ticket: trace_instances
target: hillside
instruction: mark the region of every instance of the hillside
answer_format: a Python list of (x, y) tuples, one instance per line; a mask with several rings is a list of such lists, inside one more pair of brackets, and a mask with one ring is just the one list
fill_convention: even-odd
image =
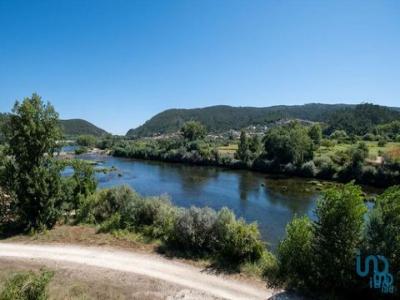
[[(353, 133), (361, 134), (372, 126), (390, 121), (400, 118), (400, 113), (397, 108), (391, 108), (369, 104), (352, 105), (340, 104), (324, 104), (312, 103), (312, 104), (285, 106), (283, 105), (259, 108), (255, 107), (234, 107), (221, 105), (202, 108), (188, 109), (170, 109), (156, 115), (142, 125), (127, 132), (127, 136), (134, 137), (139, 137), (176, 132), (187, 121), (194, 120), (199, 121), (205, 125), (210, 132), (222, 132), (231, 129), (240, 129), (252, 125), (265, 125), (281, 119), (301, 119), (328, 123), (330, 130), (341, 129), (345, 128), (349, 129), (349, 133)], [(364, 124), (362, 130), (355, 130), (352, 132), (352, 128)], [(340, 122), (348, 120), (343, 124)]]
[[(63, 131), (64, 135), (68, 136), (77, 135), (88, 134), (96, 136), (107, 134), (108, 133), (104, 130), (100, 128), (85, 120), (79, 119), (69, 119), (67, 120), (60, 120), (60, 125)], [(4, 113), (0, 113), (0, 127), (4, 123), (8, 115)], [(0, 142), (3, 137), (1, 131), (0, 133)]]
[(315, 121), (322, 121), (326, 119), (326, 116), (339, 109), (346, 107), (346, 105), (340, 104), (333, 105), (319, 104), (305, 104), (307, 105), (282, 106), (284, 105), (260, 108), (256, 107), (235, 107), (222, 105), (191, 109), (170, 109), (158, 114), (140, 126), (127, 132), (127, 136), (147, 136), (159, 133), (168, 133), (177, 131), (185, 121), (194, 120), (199, 121), (205, 125), (209, 131), (218, 132), (225, 131), (231, 129), (240, 129), (250, 125), (267, 124), (283, 118), (297, 118)]
[(104, 130), (83, 119), (69, 119), (67, 120), (60, 120), (60, 124), (63, 131), (65, 135), (69, 136), (74, 135), (90, 134), (91, 135), (98, 136), (103, 135), (108, 133)]

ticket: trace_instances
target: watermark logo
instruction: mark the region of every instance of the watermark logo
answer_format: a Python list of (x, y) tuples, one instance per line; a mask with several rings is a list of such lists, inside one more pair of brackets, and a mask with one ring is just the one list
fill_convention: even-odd
[[(362, 269), (362, 262), (360, 252), (358, 252), (356, 259), (356, 271), (359, 276), (362, 277), (370, 276), (369, 284), (371, 289), (377, 289), (381, 292), (385, 294), (394, 294), (395, 290), (393, 283), (393, 275), (389, 271), (389, 263), (385, 256), (377, 255), (372, 255), (366, 256), (364, 260), (364, 265)], [(372, 262), (373, 270), (369, 269)]]

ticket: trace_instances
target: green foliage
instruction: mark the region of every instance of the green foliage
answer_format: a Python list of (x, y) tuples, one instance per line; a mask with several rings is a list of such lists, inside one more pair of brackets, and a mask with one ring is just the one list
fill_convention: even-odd
[(313, 144), (306, 128), (295, 122), (293, 122), (286, 126), (282, 126), (273, 128), (267, 132), (264, 138), (265, 151), (267, 155), (267, 158), (272, 159), (281, 163), (293, 163), (299, 165), (313, 158)]
[(263, 147), (260, 139), (258, 135), (255, 135), (250, 139), (249, 144), (249, 149), (252, 153), (253, 157), (256, 157), (260, 155), (263, 149), (262, 149)]
[(214, 132), (222, 132), (232, 130), (238, 130), (253, 125), (268, 125), (278, 120), (286, 118), (301, 119), (313, 121), (327, 121), (330, 115), (334, 112), (346, 106), (343, 105), (310, 104), (296, 106), (277, 106), (260, 108), (252, 107), (234, 107), (222, 105), (202, 108), (190, 109), (169, 109), (158, 114), (137, 128), (128, 131), (127, 136), (134, 137), (138, 137), (151, 136), (155, 134), (162, 134), (175, 132), (179, 131), (182, 126), (185, 122), (194, 120), (200, 122), (206, 126), (209, 131)]
[(102, 129), (97, 127), (91, 123), (85, 120), (79, 119), (71, 119), (67, 120), (60, 120), (59, 123), (65, 136), (91, 135), (96, 136), (106, 135), (107, 133), (106, 131)]
[(69, 209), (78, 209), (81, 201), (85, 198), (94, 193), (96, 189), (97, 185), (97, 181), (95, 177), (95, 171), (93, 167), (88, 163), (82, 160), (72, 160), (67, 163), (73, 170), (73, 175), (69, 177), (64, 180), (64, 189), (65, 195), (67, 199), (65, 199), (65, 204), (69, 205)]
[(328, 122), (329, 124), (328, 132), (333, 132), (336, 130), (344, 130), (350, 135), (357, 135), (362, 136), (369, 132), (372, 132), (376, 125), (387, 123), (400, 119), (400, 112), (389, 109), (389, 108), (371, 104), (361, 104), (352, 108), (348, 107), (338, 110), (331, 115)]
[(217, 248), (220, 256), (231, 262), (244, 261), (256, 261), (261, 258), (265, 250), (260, 235), (257, 225), (255, 223), (251, 224), (247, 224), (243, 219), (236, 220), (234, 213), (230, 210), (226, 208), (222, 208), (219, 212), (217, 218), (214, 231), (217, 237)]
[(16, 198), (15, 210), (21, 225), (26, 229), (39, 229), (53, 227), (59, 215), (61, 203), (61, 189), (60, 164), (52, 159), (54, 151), (58, 148), (57, 141), (61, 138), (58, 123), (58, 115), (50, 104), (44, 104), (38, 95), (33, 94), (31, 98), (25, 98), (23, 102), (15, 104), (5, 132), (8, 147), (7, 152), (12, 158), (7, 162), (5, 171), (6, 187), (15, 194)]
[(80, 135), (76, 140), (77, 145), (85, 147), (94, 147), (96, 144), (96, 137), (92, 135)]
[(383, 136), (388, 136), (390, 139), (395, 140), (398, 135), (400, 135), (400, 122), (399, 120), (395, 120), (395, 121), (389, 123), (376, 126), (375, 130), (376, 134)]
[(6, 282), (4, 287), (0, 294), (0, 300), (44, 300), (48, 299), (47, 287), (52, 278), (55, 273), (48, 271), (43, 271), (43, 270), (39, 273), (35, 273), (30, 271), (26, 272), (17, 273)]
[(351, 289), (355, 281), (355, 258), (356, 250), (360, 247), (362, 236), (364, 217), (367, 209), (363, 201), (361, 188), (351, 183), (327, 190), (317, 204), (316, 214), (317, 219), (314, 225), (313, 253), (316, 270), (316, 275), (315, 284), (320, 290), (329, 292), (340, 291)]
[(77, 156), (78, 155), (83, 154), (87, 152), (88, 152), (88, 148), (84, 146), (81, 146), (77, 148), (74, 150), (74, 152)]
[(321, 144), (322, 136), (322, 130), (320, 125), (319, 124), (315, 124), (310, 127), (308, 134), (312, 140), (314, 144), (314, 145), (318, 146)]
[(385, 191), (383, 194), (377, 197), (374, 209), (370, 212), (370, 216), (368, 219), (366, 234), (366, 249), (367, 253), (374, 255), (378, 254), (386, 257), (390, 262), (391, 273), (395, 275), (395, 280), (398, 280), (393, 284), (400, 289), (400, 238), (399, 234), (400, 230), (400, 186), (393, 186)]
[(330, 135), (330, 138), (333, 139), (337, 140), (342, 141), (348, 138), (348, 136), (346, 132), (347, 131), (341, 130), (337, 130), (333, 131)]
[(308, 217), (303, 217), (299, 218), (295, 217), (286, 227), (286, 236), (279, 245), (277, 253), (279, 264), (279, 271), (278, 278), (285, 283), (288, 287), (302, 289), (309, 287), (312, 281), (313, 275), (313, 267), (312, 246), (313, 238), (312, 223)]
[(250, 160), (251, 156), (251, 153), (249, 147), (249, 142), (247, 137), (245, 131), (242, 130), (240, 135), (240, 139), (237, 152), (236, 153), (236, 157), (245, 163), (246, 163)]
[(192, 141), (204, 138), (207, 132), (205, 127), (199, 122), (195, 121), (189, 121), (184, 124), (181, 129), (181, 132), (184, 138), (190, 141)]

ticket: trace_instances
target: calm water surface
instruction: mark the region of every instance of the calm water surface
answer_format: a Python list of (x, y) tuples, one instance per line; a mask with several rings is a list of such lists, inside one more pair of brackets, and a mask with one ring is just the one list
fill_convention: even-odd
[(273, 179), (264, 174), (241, 170), (227, 170), (220, 168), (196, 166), (158, 162), (127, 159), (93, 154), (80, 155), (80, 158), (100, 161), (99, 167), (116, 167), (118, 171), (106, 174), (98, 173), (99, 188), (106, 188), (125, 184), (130, 186), (142, 195), (151, 196), (163, 194), (168, 194), (174, 204), (185, 207), (196, 206), (202, 207), (207, 206), (218, 210), (225, 206), (233, 210), (239, 216), (250, 222), (257, 221), (263, 238), (274, 249), (278, 242), (284, 235), (285, 227), (295, 214), (312, 216), (319, 193), (310, 180), (298, 179)]

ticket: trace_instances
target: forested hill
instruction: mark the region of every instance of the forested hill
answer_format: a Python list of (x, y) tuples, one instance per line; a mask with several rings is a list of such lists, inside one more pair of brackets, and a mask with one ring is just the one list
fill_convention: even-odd
[(340, 104), (318, 104), (315, 103), (311, 104), (288, 106), (276, 106), (260, 108), (254, 107), (240, 107), (222, 106), (224, 105), (192, 109), (170, 109), (156, 115), (142, 125), (134, 129), (129, 130), (127, 135), (133, 137), (138, 137), (175, 132), (180, 129), (184, 122), (192, 120), (199, 121), (205, 125), (210, 132), (220, 132), (232, 129), (240, 129), (252, 125), (266, 125), (281, 119), (302, 119), (306, 120), (324, 122), (328, 124), (330, 130), (341, 129), (345, 129), (350, 133), (362, 134), (373, 125), (389, 122), (400, 117), (400, 113), (397, 108), (392, 108), (369, 104), (352, 105)]
[[(66, 120), (60, 120), (60, 125), (65, 136), (73, 136), (86, 134), (98, 136), (106, 134), (108, 133), (104, 130), (83, 119), (70, 119)], [(0, 128), (7, 118), (7, 113), (0, 113)], [(1, 131), (0, 132), (0, 141), (3, 137)]]
[(209, 131), (218, 132), (225, 131), (231, 129), (240, 129), (250, 125), (267, 124), (283, 118), (297, 118), (315, 121), (321, 121), (325, 120), (327, 115), (339, 109), (346, 107), (346, 105), (340, 104), (333, 105), (321, 104), (304, 104), (306, 105), (285, 106), (281, 105), (261, 108), (255, 107), (235, 107), (222, 105), (191, 109), (170, 109), (158, 114), (137, 128), (129, 130), (127, 136), (147, 136), (160, 133), (168, 133), (177, 131), (182, 125), (186, 121), (194, 120), (199, 121), (205, 125)]
[(81, 135), (85, 134), (97, 136), (103, 135), (108, 133), (106, 131), (100, 128), (85, 120), (81, 119), (69, 119), (67, 120), (60, 120), (60, 124), (64, 134), (68, 136), (77, 135)]

